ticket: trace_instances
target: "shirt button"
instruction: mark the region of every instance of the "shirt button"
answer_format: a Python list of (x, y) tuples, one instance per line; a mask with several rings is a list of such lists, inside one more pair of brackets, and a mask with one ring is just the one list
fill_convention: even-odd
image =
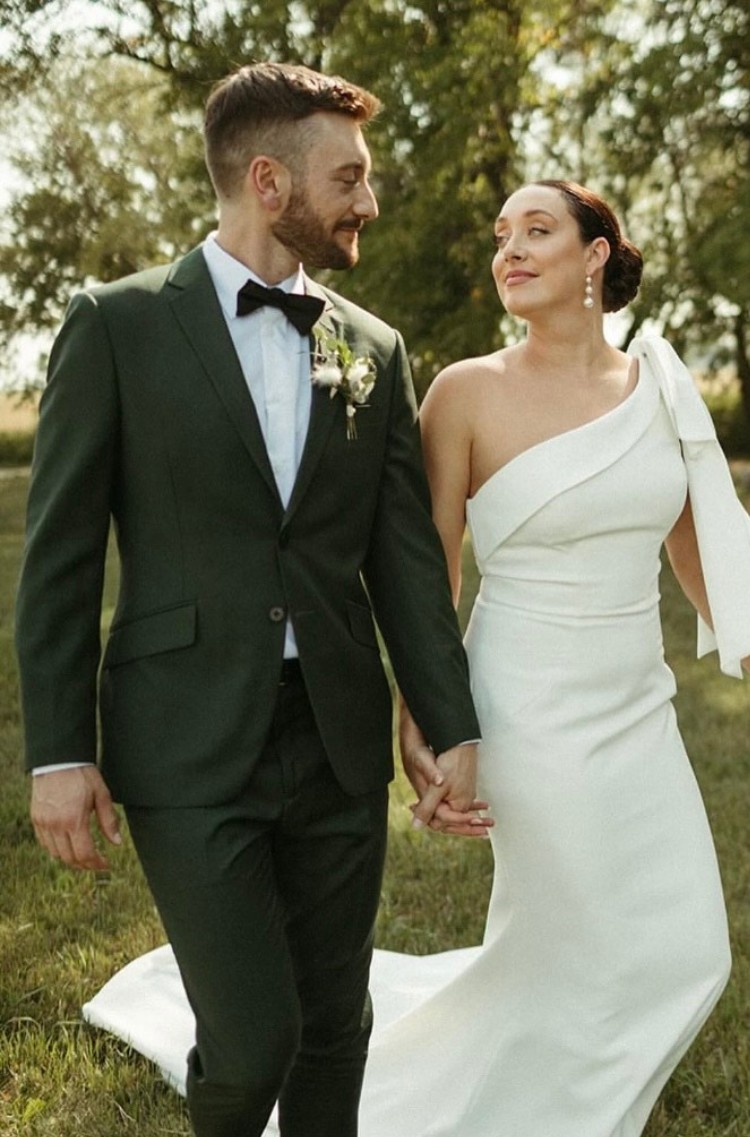
[(269, 617), (272, 622), (277, 623), (282, 621), (286, 618), (286, 613), (284, 608), (280, 606), (274, 606), (269, 611)]

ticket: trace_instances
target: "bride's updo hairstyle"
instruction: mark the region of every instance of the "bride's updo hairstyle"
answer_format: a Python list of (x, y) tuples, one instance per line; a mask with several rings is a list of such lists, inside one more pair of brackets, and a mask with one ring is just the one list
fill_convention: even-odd
[(564, 198), (569, 211), (577, 223), (582, 240), (586, 245), (600, 236), (607, 240), (610, 248), (610, 255), (604, 267), (603, 288), (603, 312), (617, 312), (633, 299), (637, 293), (642, 275), (643, 259), (639, 249), (624, 237), (617, 218), (607, 203), (600, 197), (588, 189), (573, 182), (558, 180), (541, 180), (534, 183), (557, 190)]

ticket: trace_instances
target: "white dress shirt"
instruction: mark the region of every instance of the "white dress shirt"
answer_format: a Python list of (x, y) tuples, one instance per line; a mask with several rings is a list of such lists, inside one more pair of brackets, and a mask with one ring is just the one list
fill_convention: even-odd
[[(283, 504), (288, 505), (307, 433), (311, 403), (310, 360), (309, 338), (300, 334), (279, 308), (267, 306), (239, 318), (236, 313), (238, 291), (249, 278), (267, 287), (267, 283), (222, 249), (213, 232), (206, 240), (203, 250), (206, 262), (257, 413), (271, 464)], [(300, 266), (296, 274), (276, 286), (285, 292), (305, 294), (304, 277)]]
[[(265, 306), (248, 315), (237, 317), (237, 293), (249, 278), (264, 286), (269, 285), (223, 249), (216, 240), (216, 233), (211, 233), (204, 243), (203, 254), (251, 396), (253, 400), (282, 503), (288, 506), (307, 434), (311, 404), (310, 349), (308, 337), (300, 334), (280, 309)], [(276, 286), (287, 292), (301, 294), (305, 293), (304, 276), (301, 266), (296, 273)], [(296, 657), (298, 653), (291, 621), (286, 622), (284, 658)], [(38, 774), (93, 764), (75, 761), (38, 767), (32, 773)]]
[[(249, 278), (268, 288), (268, 284), (229, 254), (218, 244), (215, 233), (210, 233), (204, 244), (203, 253), (257, 414), (282, 503), (288, 505), (299, 465), (308, 429), (311, 404), (310, 350), (309, 338), (299, 333), (280, 309), (265, 305), (249, 315), (237, 317), (237, 293)], [(304, 276), (300, 265), (298, 272), (275, 287), (290, 293), (305, 294)], [(290, 659), (298, 654), (291, 621), (287, 621), (284, 656)]]

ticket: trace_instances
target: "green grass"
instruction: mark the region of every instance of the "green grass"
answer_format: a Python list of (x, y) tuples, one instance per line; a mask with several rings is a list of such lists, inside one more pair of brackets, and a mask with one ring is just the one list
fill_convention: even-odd
[(30, 465), (33, 453), (34, 435), (26, 431), (6, 431), (0, 430), (0, 467), (22, 467)]
[[(182, 1101), (164, 1085), (152, 1066), (119, 1042), (79, 1021), (79, 1008), (121, 964), (163, 941), (163, 935), (129, 842), (114, 854), (111, 876), (74, 875), (48, 860), (36, 847), (27, 815), (27, 783), (20, 771), (21, 740), (12, 635), (13, 596), (21, 551), (25, 477), (0, 477), (0, 851), (2, 858), (0, 911), (0, 1132), (8, 1137), (187, 1137), (190, 1131)], [(750, 757), (748, 743), (750, 687), (720, 677), (713, 661), (694, 662), (694, 619), (665, 571), (663, 585), (668, 656), (680, 682), (678, 710), (715, 833), (730, 912), (735, 960), (731, 983), (711, 1021), (669, 1085), (649, 1124), (648, 1137), (746, 1137), (750, 1132), (750, 848), (747, 823), (750, 812)], [(400, 778), (393, 786), (391, 839), (378, 933), (379, 946), (422, 953), (475, 943), (480, 939), (490, 883), (491, 857), (487, 842), (453, 840), (410, 832), (409, 790)], [(467, 605), (476, 577), (467, 553)]]

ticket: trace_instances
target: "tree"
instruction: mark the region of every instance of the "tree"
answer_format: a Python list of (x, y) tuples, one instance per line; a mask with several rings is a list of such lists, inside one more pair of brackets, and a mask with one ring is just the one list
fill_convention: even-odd
[[(71, 281), (98, 275), (105, 278), (195, 242), (207, 225), (210, 210), (199, 191), (195, 143), (184, 150), (212, 80), (251, 57), (287, 58), (342, 73), (376, 90), (387, 108), (370, 132), (382, 218), (364, 234), (362, 264), (333, 283), (403, 329), (414, 360), (418, 385), (424, 388), (438, 367), (452, 359), (493, 349), (505, 335), (490, 270), (492, 222), (505, 195), (522, 180), (521, 141), (531, 122), (545, 117), (547, 96), (556, 90), (539, 76), (555, 59), (590, 55), (613, 0), (354, 0), (205, 4), (175, 0), (99, 0), (75, 38), (79, 56), (110, 61), (100, 81), (104, 93), (110, 70), (117, 61), (145, 89), (128, 103), (107, 97), (88, 99), (79, 125), (58, 121), (55, 131), (45, 131), (45, 160), (26, 158), (24, 169), (30, 185), (17, 196), (11, 213), (12, 239), (0, 254), (0, 268), (13, 295), (25, 297), (15, 323), (51, 319)], [(43, 118), (51, 109), (43, 82), (47, 58), (64, 71), (71, 37), (60, 0), (0, 0), (10, 44), (3, 75), (7, 91), (14, 73)], [(118, 120), (126, 105), (135, 107), (135, 136)], [(149, 147), (158, 149), (157, 173), (149, 169)], [(65, 224), (43, 223), (52, 215)], [(114, 154), (118, 130), (122, 151)], [(169, 140), (170, 126), (181, 137)]]
[(647, 319), (656, 322), (681, 351), (708, 346), (716, 364), (726, 360), (728, 343), (742, 382), (745, 414), (750, 438), (750, 366), (747, 341), (750, 316), (750, 247), (744, 237), (750, 225), (750, 11), (745, 0), (643, 0), (637, 4), (618, 6), (581, 78), (575, 101), (579, 117), (581, 149), (600, 172), (600, 185), (618, 204), (634, 237), (646, 252), (646, 274), (641, 296), (632, 309), (632, 331)]
[(200, 140), (196, 122), (189, 115), (163, 114), (168, 88), (159, 76), (125, 60), (110, 60), (108, 66), (61, 57), (46, 71), (45, 82), (19, 103), (9, 130), (13, 140), (11, 152), (19, 184), (4, 217), (7, 235), (0, 245), (0, 274), (6, 282), (6, 298), (0, 314), (0, 328), (6, 342), (20, 332), (39, 331), (56, 326), (72, 292), (90, 282), (111, 280), (151, 263), (171, 259), (190, 237), (201, 238), (210, 226), (213, 202), (203, 175)]

